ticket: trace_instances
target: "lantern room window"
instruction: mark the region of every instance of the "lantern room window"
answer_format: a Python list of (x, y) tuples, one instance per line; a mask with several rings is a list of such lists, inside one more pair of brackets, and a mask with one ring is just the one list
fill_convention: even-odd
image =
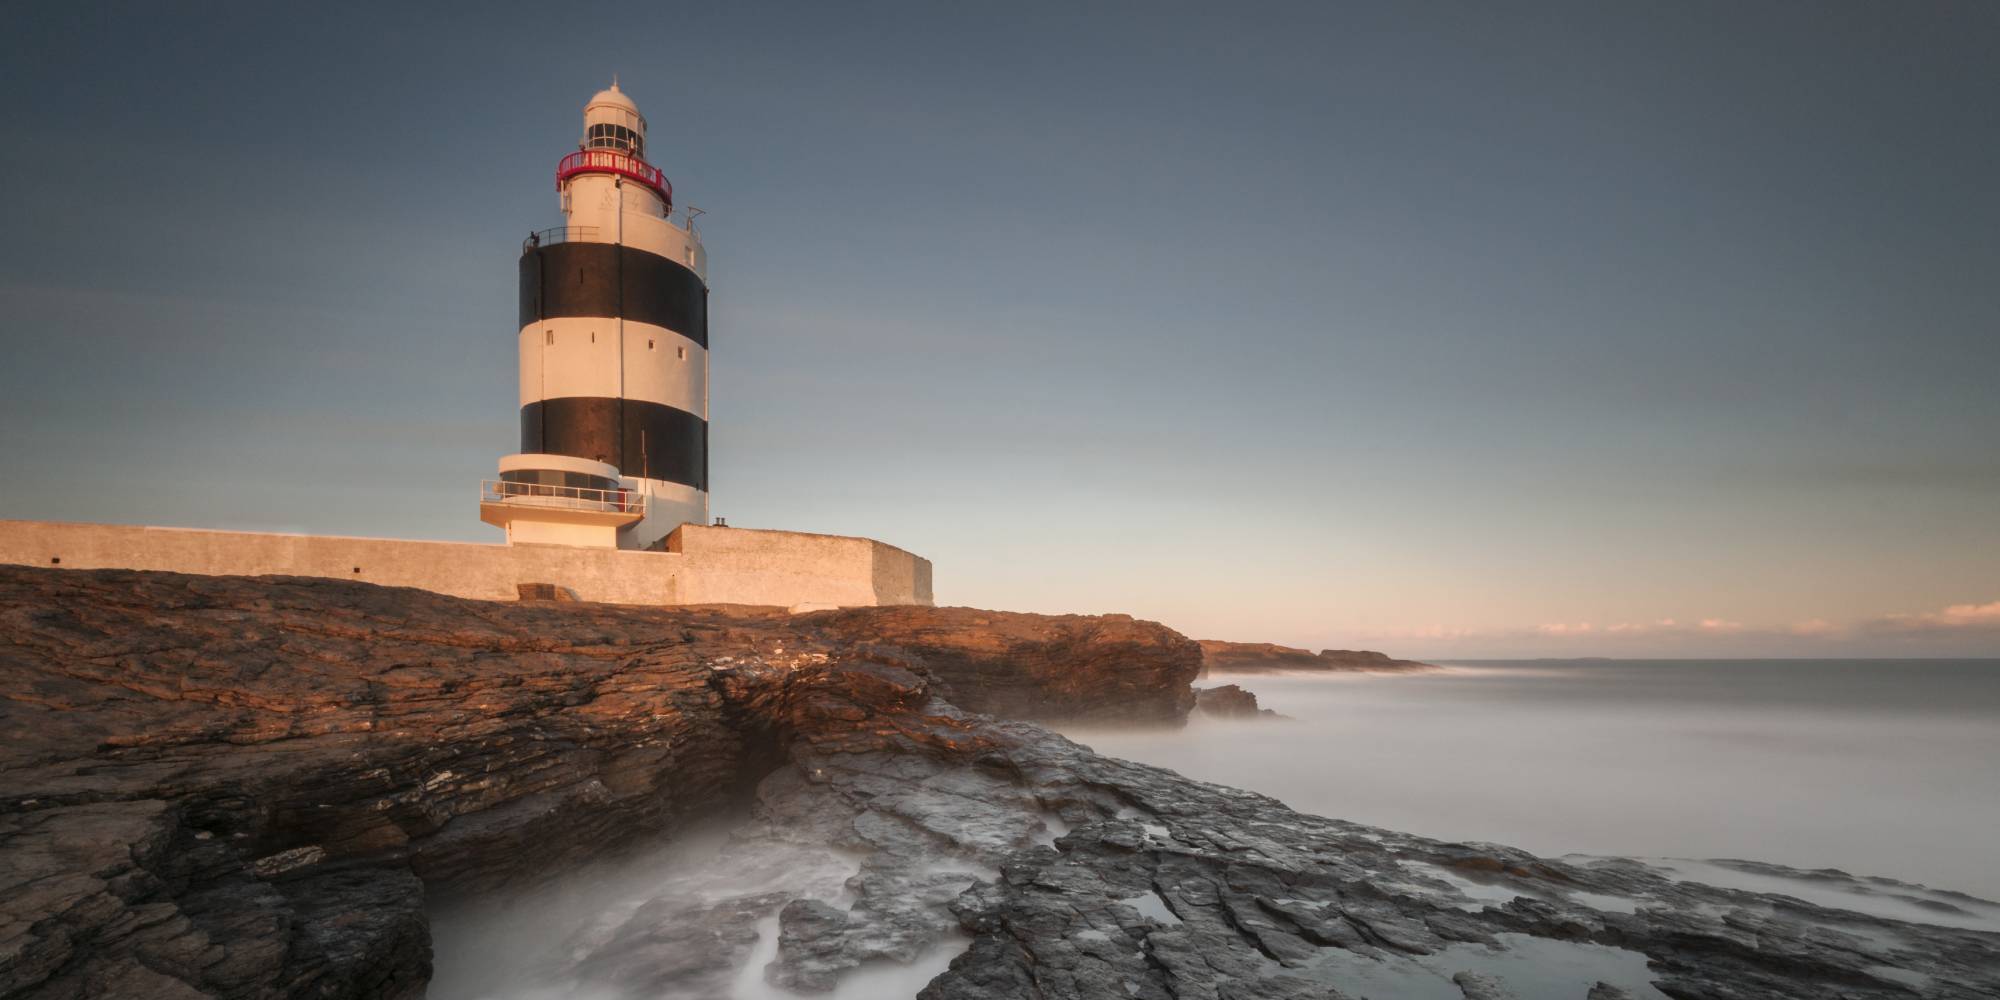
[(594, 124), (589, 126), (587, 134), (587, 147), (619, 150), (643, 157), (643, 136), (637, 131), (622, 125), (610, 124)]

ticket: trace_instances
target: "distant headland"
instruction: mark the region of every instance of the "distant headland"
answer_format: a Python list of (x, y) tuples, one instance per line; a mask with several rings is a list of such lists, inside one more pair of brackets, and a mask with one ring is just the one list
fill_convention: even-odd
[(1205, 639), (1197, 641), (1203, 652), (1203, 675), (1214, 672), (1241, 673), (1288, 671), (1364, 671), (1393, 672), (1440, 669), (1434, 665), (1417, 661), (1393, 658), (1382, 652), (1366, 650), (1324, 649), (1316, 653), (1304, 649), (1268, 643), (1244, 643)]

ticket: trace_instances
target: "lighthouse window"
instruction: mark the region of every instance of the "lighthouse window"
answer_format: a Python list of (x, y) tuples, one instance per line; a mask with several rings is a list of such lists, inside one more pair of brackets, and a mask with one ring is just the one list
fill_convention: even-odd
[(593, 124), (588, 129), (588, 146), (592, 148), (604, 148), (628, 150), (636, 154), (642, 154), (643, 139), (638, 132), (625, 126), (612, 124)]

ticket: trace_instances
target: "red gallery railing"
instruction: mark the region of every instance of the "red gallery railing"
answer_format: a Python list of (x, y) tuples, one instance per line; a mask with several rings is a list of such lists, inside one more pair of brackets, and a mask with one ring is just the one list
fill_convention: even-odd
[(556, 179), (559, 186), (576, 175), (587, 173), (608, 173), (634, 180), (657, 191), (670, 207), (672, 203), (672, 186), (660, 170), (637, 157), (620, 151), (604, 149), (585, 149), (567, 155), (559, 162)]

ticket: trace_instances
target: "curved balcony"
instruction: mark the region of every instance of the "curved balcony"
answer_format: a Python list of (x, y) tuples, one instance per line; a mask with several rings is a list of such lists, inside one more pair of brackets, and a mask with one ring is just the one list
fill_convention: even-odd
[(583, 149), (565, 156), (559, 163), (556, 178), (559, 187), (573, 177), (584, 173), (606, 173), (630, 179), (649, 187), (661, 196), (670, 208), (672, 204), (672, 186), (660, 170), (634, 155), (611, 149)]
[(528, 542), (602, 548), (618, 548), (618, 532), (644, 519), (647, 499), (641, 494), (625, 490), (607, 490), (488, 480), (481, 483), (480, 520), (505, 529), (509, 544)]
[(625, 489), (608, 490), (495, 480), (483, 480), (481, 486), (481, 504), (504, 503), (530, 507), (632, 516), (634, 521), (645, 514), (645, 494)]

